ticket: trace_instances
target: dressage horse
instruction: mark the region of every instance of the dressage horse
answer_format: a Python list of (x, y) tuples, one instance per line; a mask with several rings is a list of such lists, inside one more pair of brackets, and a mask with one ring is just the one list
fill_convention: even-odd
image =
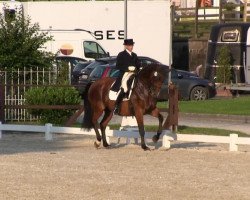
[[(157, 133), (153, 138), (153, 142), (157, 142), (162, 132), (163, 117), (156, 106), (157, 102), (157, 97), (165, 78), (166, 78), (168, 69), (167, 66), (158, 64), (156, 65), (150, 65), (145, 67), (138, 72), (135, 79), (135, 83), (129, 100), (122, 102), (120, 106), (120, 111), (119, 115), (124, 116), (135, 116), (138, 126), (141, 139), (141, 145), (142, 149), (147, 150), (151, 150), (145, 143), (144, 134), (145, 136), (144, 124), (143, 119), (143, 115), (148, 114), (158, 118), (159, 122), (159, 125)], [(87, 90), (84, 100), (84, 110), (85, 110), (82, 127), (87, 129), (94, 128), (96, 135), (97, 140), (94, 144), (97, 149), (101, 144), (101, 140), (103, 140), (103, 147), (110, 147), (106, 140), (106, 136), (105, 131), (106, 127), (111, 119), (113, 115), (113, 111), (115, 106), (115, 101), (109, 99), (109, 92), (111, 87), (115, 80), (115, 78), (107, 77), (98, 80), (91, 85)], [(99, 124), (98, 120), (102, 115), (104, 111), (104, 116)], [(101, 136), (98, 129), (99, 127), (101, 131)]]

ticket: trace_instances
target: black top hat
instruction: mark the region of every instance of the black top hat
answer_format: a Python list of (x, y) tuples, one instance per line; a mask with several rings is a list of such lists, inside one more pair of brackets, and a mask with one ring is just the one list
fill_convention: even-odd
[(134, 43), (133, 39), (125, 39), (123, 45), (134, 45)]

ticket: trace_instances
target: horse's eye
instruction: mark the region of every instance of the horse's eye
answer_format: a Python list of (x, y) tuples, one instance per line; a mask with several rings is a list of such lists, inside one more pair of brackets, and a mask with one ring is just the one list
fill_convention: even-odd
[(158, 74), (157, 70), (155, 73), (154, 71), (154, 73), (155, 78)]

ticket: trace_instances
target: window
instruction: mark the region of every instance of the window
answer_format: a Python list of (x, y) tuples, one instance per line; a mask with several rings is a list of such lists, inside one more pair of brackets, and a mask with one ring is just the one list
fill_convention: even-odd
[(9, 9), (5, 8), (4, 11), (4, 15), (5, 21), (11, 21), (15, 19), (15, 17), (16, 11), (13, 9)]
[(83, 43), (84, 51), (84, 53), (85, 57), (90, 58), (96, 59), (97, 58), (107, 57), (107, 56), (105, 52), (99, 44), (95, 42), (91, 41), (87, 41)]
[(228, 31), (224, 31), (222, 34), (222, 36), (221, 41), (224, 42), (237, 42), (241, 41), (239, 39), (240, 33), (238, 29), (234, 29), (236, 30)]
[(152, 64), (152, 62), (148, 60), (144, 59), (140, 60), (142, 66), (146, 65), (145, 66)]
[(120, 73), (120, 71), (116, 69), (112, 69), (110, 73), (110, 77), (118, 77)]
[(96, 43), (98, 52), (99, 54), (99, 58), (107, 57), (107, 54), (106, 53), (99, 44)]
[(106, 68), (105, 65), (100, 65), (94, 68), (94, 69), (89, 76), (89, 77), (100, 78), (101, 77), (103, 73)]

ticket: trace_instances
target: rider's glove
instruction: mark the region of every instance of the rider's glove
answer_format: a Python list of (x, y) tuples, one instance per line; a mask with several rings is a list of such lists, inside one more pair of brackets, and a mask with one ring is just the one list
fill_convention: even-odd
[(135, 67), (134, 66), (130, 66), (129, 65), (128, 70), (132, 72), (135, 71)]

